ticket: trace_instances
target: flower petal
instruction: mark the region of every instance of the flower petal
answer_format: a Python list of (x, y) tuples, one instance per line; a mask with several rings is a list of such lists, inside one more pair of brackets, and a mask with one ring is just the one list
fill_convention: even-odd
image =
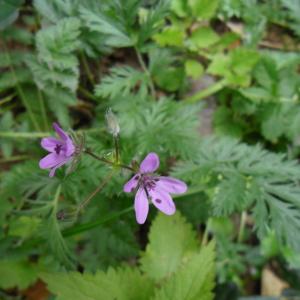
[(69, 137), (67, 133), (56, 123), (53, 123), (53, 127), (56, 132), (60, 137), (62, 140), (66, 141)]
[(72, 156), (75, 151), (75, 146), (72, 140), (68, 134), (63, 130), (60, 127), (57, 123), (53, 123), (53, 127), (62, 140), (65, 142), (66, 148), (65, 152), (67, 156)]
[(140, 178), (140, 174), (135, 174), (123, 187), (123, 191), (127, 193), (133, 192), (134, 190), (137, 186)]
[(55, 147), (58, 145), (63, 145), (63, 143), (62, 141), (52, 137), (46, 137), (48, 138), (43, 138), (41, 141), (41, 146), (46, 150), (50, 152), (55, 152)]
[(66, 141), (66, 155), (68, 156), (72, 156), (74, 154), (75, 150), (75, 144), (74, 146), (73, 142), (69, 136)]
[(187, 190), (187, 185), (182, 181), (171, 177), (159, 176), (157, 179), (156, 184), (159, 188), (169, 193), (177, 194), (181, 194), (186, 192)]
[(137, 192), (135, 197), (135, 201), (134, 206), (136, 215), (136, 219), (139, 224), (141, 224), (145, 223), (148, 214), (149, 208), (149, 204), (147, 196), (145, 191), (143, 188), (139, 188)]
[(171, 197), (168, 193), (163, 190), (153, 189), (155, 190), (150, 190), (149, 193), (150, 194), (152, 203), (161, 211), (167, 215), (171, 215), (175, 213), (176, 209), (175, 205)]
[(53, 177), (55, 175), (56, 169), (67, 163), (70, 159), (71, 158), (65, 158), (67, 159), (63, 161), (59, 164), (54, 167), (50, 170), (49, 177)]
[(55, 153), (51, 153), (49, 154), (40, 160), (39, 165), (40, 168), (43, 169), (47, 169), (52, 168), (62, 163), (63, 162), (67, 161), (69, 159), (64, 155), (58, 155)]
[(153, 152), (150, 152), (142, 162), (140, 166), (140, 172), (143, 173), (150, 173), (156, 171), (159, 166), (159, 158), (157, 154)]

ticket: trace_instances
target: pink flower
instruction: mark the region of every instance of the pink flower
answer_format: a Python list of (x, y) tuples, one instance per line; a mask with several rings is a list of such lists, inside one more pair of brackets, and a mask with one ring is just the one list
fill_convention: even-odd
[(51, 137), (43, 138), (41, 141), (41, 146), (46, 150), (51, 153), (46, 156), (40, 160), (39, 165), (41, 169), (50, 169), (49, 177), (53, 177), (57, 168), (65, 164), (71, 160), (73, 155), (75, 152), (75, 146), (72, 140), (66, 132), (61, 129), (57, 123), (53, 123), (53, 127), (56, 132), (59, 136), (59, 139)]
[(155, 153), (149, 153), (142, 162), (138, 173), (136, 174), (124, 185), (123, 189), (125, 193), (133, 192), (138, 187), (137, 193), (136, 193), (134, 206), (136, 214), (136, 219), (139, 224), (143, 224), (147, 217), (149, 209), (149, 200), (161, 211), (167, 215), (171, 215), (175, 213), (176, 209), (175, 205), (170, 194), (177, 194), (186, 193), (187, 187), (185, 183), (175, 178), (162, 176), (158, 176), (151, 174), (159, 168), (159, 156)]

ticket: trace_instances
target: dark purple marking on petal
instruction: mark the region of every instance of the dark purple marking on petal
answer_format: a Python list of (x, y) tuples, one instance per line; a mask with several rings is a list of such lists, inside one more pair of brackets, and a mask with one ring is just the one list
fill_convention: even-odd
[(134, 178), (136, 181), (139, 180), (140, 176), (138, 175), (137, 174)]
[(60, 151), (62, 150), (62, 145), (61, 144), (57, 144), (54, 149), (54, 150), (58, 156), (59, 153), (60, 155)]
[(155, 199), (155, 202), (159, 203), (158, 204), (162, 203), (162, 200), (158, 199)]

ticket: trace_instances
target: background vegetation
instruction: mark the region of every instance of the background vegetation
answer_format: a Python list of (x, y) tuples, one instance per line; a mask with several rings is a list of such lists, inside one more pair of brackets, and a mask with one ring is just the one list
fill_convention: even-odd
[[(296, 0), (84, 0), (33, 0), (0, 0), (0, 214), (0, 299), (121, 300), (147, 299), (158, 300), (178, 300), (243, 299), (247, 296), (265, 294), (266, 271), (287, 288), (283, 293), (299, 297), (300, 263), (300, 169), (298, 161), (300, 150), (300, 80), (299, 76), (300, 2)], [(49, 178), (47, 172), (39, 169), (38, 162), (45, 153), (40, 146), (40, 138), (53, 135), (52, 122), (57, 120), (65, 130), (71, 129), (86, 136), (86, 145), (108, 159), (112, 159), (114, 144), (105, 124), (105, 112), (110, 107), (117, 114), (121, 130), (121, 161), (129, 165), (133, 159), (139, 162), (151, 151), (158, 153), (161, 159), (160, 174), (169, 174), (186, 182), (189, 188), (187, 193), (175, 198), (177, 213), (172, 217), (163, 216), (151, 208), (147, 223), (142, 226), (136, 225), (133, 209), (133, 195), (123, 193), (122, 188), (131, 173), (116, 169), (113, 177), (76, 219), (72, 213), (106, 177), (111, 168), (83, 155), (74, 172), (66, 175), (64, 169), (58, 170), (55, 178)]]

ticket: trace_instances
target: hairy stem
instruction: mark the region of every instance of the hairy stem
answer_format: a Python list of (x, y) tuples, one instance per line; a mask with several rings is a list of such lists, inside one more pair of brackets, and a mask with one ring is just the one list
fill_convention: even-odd
[(140, 65), (143, 70), (146, 74), (149, 80), (149, 85), (151, 94), (154, 99), (156, 95), (154, 84), (152, 80), (152, 78), (150, 72), (147, 67), (143, 59), (141, 54), (137, 48), (136, 47), (134, 48)]
[(94, 76), (90, 69), (88, 62), (84, 53), (82, 52), (81, 51), (81, 55), (83, 66), (85, 70), (87, 76), (91, 84), (93, 85), (95, 84), (94, 77)]
[(247, 212), (245, 211), (243, 211), (241, 215), (239, 230), (237, 240), (238, 243), (242, 243), (244, 237), (244, 233), (246, 225), (247, 217)]
[(76, 216), (78, 216), (78, 215), (82, 209), (84, 209), (90, 202), (95, 195), (102, 190), (105, 186), (110, 180), (114, 174), (115, 172), (116, 171), (112, 171), (100, 184), (84, 201), (80, 203), (76, 211)]
[(8, 50), (5, 44), (5, 42), (3, 42), (4, 50), (5, 50), (5, 54), (9, 63), (9, 67), (14, 78), (16, 84), (16, 88), (17, 92), (19, 95), (22, 102), (28, 113), (33, 125), (37, 131), (41, 131), (41, 130), (37, 121), (28, 103), (24, 93), (20, 85), (19, 84), (17, 75), (13, 66), (11, 62), (11, 58)]
[(39, 102), (41, 110), (45, 130), (49, 130), (48, 118), (47, 117), (45, 106), (44, 100), (40, 89), (39, 88), (37, 89)]
[(185, 99), (185, 102), (188, 103), (195, 103), (205, 98), (214, 94), (219, 91), (226, 86), (227, 83), (226, 79), (223, 79), (209, 86), (208, 87), (197, 92), (193, 95)]
[(85, 153), (89, 155), (97, 160), (101, 161), (107, 164), (114, 166), (118, 166), (122, 168), (130, 170), (134, 172), (135, 170), (131, 167), (123, 164), (117, 163), (119, 162), (114, 162), (110, 161), (105, 158), (99, 156), (95, 154), (88, 149), (85, 149), (84, 152)]
[(114, 136), (115, 153), (115, 157), (117, 164), (119, 161), (119, 157), (120, 155), (119, 156), (120, 151), (119, 146), (119, 140), (118, 142), (119, 136)]

